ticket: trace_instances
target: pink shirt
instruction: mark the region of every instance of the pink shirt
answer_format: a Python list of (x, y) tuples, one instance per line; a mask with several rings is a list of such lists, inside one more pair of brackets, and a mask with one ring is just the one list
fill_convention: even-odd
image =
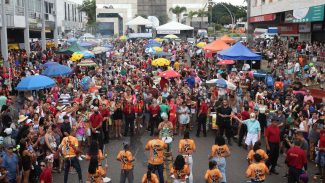
[(312, 95), (305, 95), (304, 98), (304, 103), (308, 102), (306, 101), (312, 101), (310, 102), (314, 103), (314, 100)]

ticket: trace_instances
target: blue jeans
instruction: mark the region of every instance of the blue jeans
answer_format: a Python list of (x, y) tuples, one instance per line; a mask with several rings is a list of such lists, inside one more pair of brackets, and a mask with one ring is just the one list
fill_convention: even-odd
[(158, 165), (154, 165), (150, 164), (149, 163), (148, 168), (152, 170), (152, 172), (158, 171), (156, 172), (158, 172), (159, 182), (160, 183), (164, 183), (164, 179), (163, 172), (164, 167), (163, 164)]
[(82, 175), (81, 168), (79, 163), (79, 159), (78, 161), (77, 157), (74, 157), (70, 158), (65, 158), (64, 161), (64, 183), (67, 183), (68, 181), (68, 177), (69, 171), (71, 166), (74, 167), (77, 172), (79, 180), (80, 181), (82, 181)]
[(212, 160), (216, 162), (217, 162), (217, 167), (221, 173), (222, 174), (222, 178), (220, 182), (222, 183), (226, 183), (227, 182), (226, 177), (226, 158), (222, 157), (218, 158), (216, 157), (215, 156)]

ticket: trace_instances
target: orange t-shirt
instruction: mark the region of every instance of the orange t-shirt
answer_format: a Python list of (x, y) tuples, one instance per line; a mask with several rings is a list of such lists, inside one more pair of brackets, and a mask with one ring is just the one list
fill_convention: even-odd
[(284, 85), (283, 82), (279, 81), (276, 81), (274, 84), (275, 88), (278, 89), (282, 90), (284, 86), (282, 85)]
[(72, 136), (67, 136), (69, 137), (64, 137), (62, 140), (61, 145), (60, 143), (60, 148), (62, 148), (62, 152), (65, 158), (69, 158), (74, 157), (76, 156), (76, 152), (75, 151), (71, 146), (75, 146), (73, 147), (78, 148), (78, 142), (77, 138)]
[(174, 174), (174, 178), (178, 180), (184, 181), (186, 180), (186, 176), (190, 174), (190, 171), (188, 165), (184, 165), (183, 169), (181, 170), (175, 170), (175, 169), (172, 165), (170, 172), (173, 176)]
[(258, 149), (255, 153), (254, 150), (250, 150), (247, 156), (247, 158), (251, 164), (253, 162), (253, 158), (254, 154), (259, 154), (262, 158), (263, 163), (265, 160), (269, 158), (265, 151), (261, 149)]
[(218, 170), (220, 169), (215, 168), (211, 170), (210, 169), (206, 171), (205, 175), (205, 179), (207, 182), (208, 183), (218, 183), (219, 181), (222, 177), (222, 175), (220, 171)]
[(154, 165), (159, 165), (163, 163), (164, 155), (164, 149), (168, 148), (167, 147), (167, 144), (162, 141), (163, 140), (158, 139), (154, 139), (149, 141), (148, 142), (145, 147), (145, 149), (150, 151), (149, 164)]
[(268, 167), (266, 166), (264, 162), (259, 162), (261, 163), (254, 163), (250, 165), (249, 166), (246, 171), (246, 176), (250, 178), (255, 181), (264, 181), (265, 179), (265, 175), (269, 173)]
[(132, 153), (129, 151), (128, 151), (123, 150), (118, 153), (117, 158), (120, 162), (121, 160), (121, 169), (124, 170), (129, 170), (133, 169), (133, 164), (132, 162), (134, 158), (133, 157)]
[(179, 152), (182, 154), (191, 155), (193, 152), (194, 151), (196, 150), (196, 146), (194, 142), (194, 140), (190, 139), (181, 139), (179, 143)]
[(229, 153), (229, 147), (226, 145), (221, 146), (215, 145), (213, 145), (211, 149), (211, 156), (216, 157), (225, 157), (227, 153), (228, 151)]
[(105, 175), (106, 173), (104, 169), (103, 169), (100, 165), (96, 171), (96, 174), (89, 174), (88, 172), (88, 180), (94, 179), (93, 180), (93, 182), (96, 183), (102, 183), (102, 179)]
[(159, 182), (158, 178), (156, 174), (151, 173), (151, 180), (148, 180), (147, 178), (147, 174), (145, 174), (143, 175), (141, 183), (159, 183)]

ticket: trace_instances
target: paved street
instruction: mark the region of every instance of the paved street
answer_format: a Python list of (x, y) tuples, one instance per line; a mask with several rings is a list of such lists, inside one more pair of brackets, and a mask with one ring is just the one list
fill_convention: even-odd
[[(108, 176), (112, 179), (112, 183), (116, 183), (119, 182), (120, 168), (119, 163), (116, 159), (118, 151), (122, 149), (122, 141), (129, 141), (132, 145), (132, 151), (136, 158), (135, 165), (134, 173), (135, 179), (134, 183), (139, 183), (143, 175), (146, 171), (146, 166), (149, 155), (144, 149), (146, 143), (150, 138), (146, 131), (143, 136), (136, 136), (132, 138), (128, 137), (123, 140), (113, 140), (107, 145), (109, 153), (108, 162), (109, 168), (108, 172)], [(194, 179), (194, 183), (200, 183), (204, 182), (203, 177), (205, 172), (208, 167), (208, 155), (210, 152), (211, 145), (214, 143), (214, 135), (211, 131), (206, 138), (202, 137), (198, 138), (194, 137), (197, 147), (197, 151), (195, 152), (193, 157), (194, 161), (193, 169)], [(235, 143), (231, 148), (231, 156), (227, 160), (227, 179), (229, 183), (239, 183), (246, 182), (245, 173), (247, 165), (246, 157), (247, 153), (245, 149), (239, 148)], [(278, 176), (272, 175), (267, 176), (266, 183), (272, 183), (276, 182), (279, 183), (283, 183), (287, 181), (282, 177), (285, 173), (283, 156), (279, 161), (281, 167), (277, 170), (281, 173)], [(81, 164), (84, 178), (87, 174), (88, 166), (88, 161), (82, 161)], [(63, 181), (63, 173), (59, 174), (54, 173), (54, 182), (58, 183)], [(177, 153), (177, 147), (180, 137), (176, 137), (173, 143), (173, 155), (175, 156)], [(69, 182), (77, 182), (77, 174), (69, 174)], [(194, 136), (194, 132), (192, 132), (192, 136)]]

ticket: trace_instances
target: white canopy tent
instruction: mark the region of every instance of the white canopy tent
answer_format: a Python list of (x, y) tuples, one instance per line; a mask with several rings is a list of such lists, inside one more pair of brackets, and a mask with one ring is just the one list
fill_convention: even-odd
[(140, 16), (139, 16), (135, 18), (126, 23), (126, 25), (131, 26), (139, 26), (143, 25), (146, 26), (150, 26), (152, 25), (152, 21), (151, 23), (148, 19), (146, 19)]
[(190, 26), (183, 24), (182, 24), (178, 22), (173, 21), (168, 23), (167, 23), (156, 28), (158, 34), (180, 34), (180, 31), (193, 30), (194, 30), (194, 28)]

